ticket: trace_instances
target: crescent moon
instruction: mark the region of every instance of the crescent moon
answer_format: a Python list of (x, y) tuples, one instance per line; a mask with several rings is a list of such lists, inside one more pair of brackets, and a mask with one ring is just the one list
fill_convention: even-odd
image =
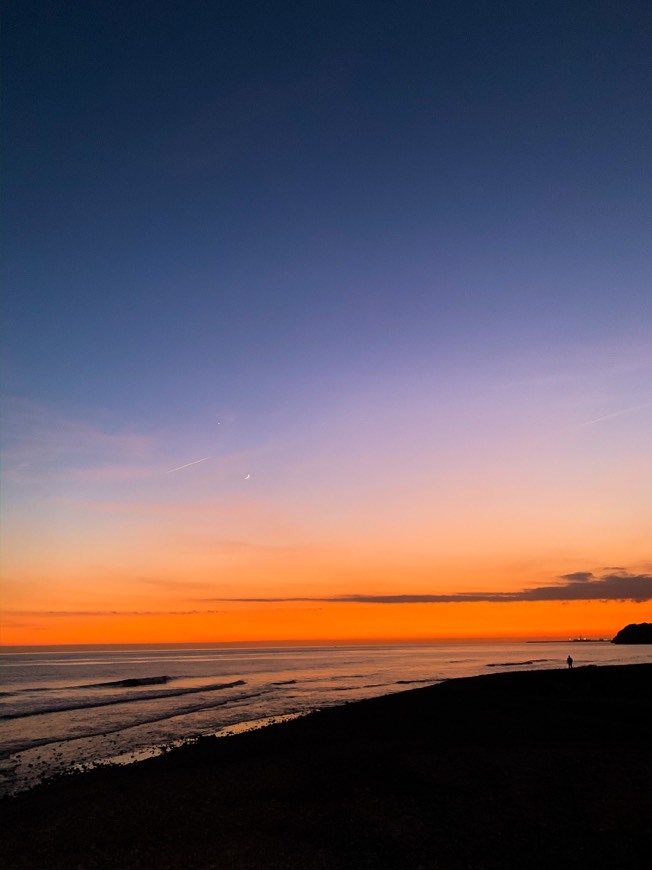
[(250, 479), (251, 475), (249, 474), (247, 474), (244, 479), (246, 479), (244, 480)]

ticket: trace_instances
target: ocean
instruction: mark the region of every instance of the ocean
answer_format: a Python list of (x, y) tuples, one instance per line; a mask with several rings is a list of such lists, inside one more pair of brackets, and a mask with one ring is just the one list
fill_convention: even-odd
[(202, 735), (216, 734), (224, 736), (326, 707), (440, 682), (452, 678), (501, 671), (564, 667), (569, 652), (577, 665), (652, 662), (652, 648), (645, 646), (622, 646), (604, 642), (450, 643), (402, 645), (240, 646), (193, 644), (4, 648), (0, 655), (0, 794), (28, 788), (46, 777), (105, 763), (132, 763)]

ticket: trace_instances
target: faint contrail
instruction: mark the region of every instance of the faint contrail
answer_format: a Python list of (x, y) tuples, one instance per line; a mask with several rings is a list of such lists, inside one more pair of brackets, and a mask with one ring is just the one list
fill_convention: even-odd
[(210, 458), (205, 456), (204, 458), (193, 461), (177, 467), (169, 470), (165, 472), (166, 474), (174, 472), (202, 462)]
[(599, 417), (585, 422), (581, 425), (585, 426), (623, 415), (632, 412), (650, 407), (652, 407), (652, 402), (648, 402), (643, 404), (627, 408), (608, 414)]

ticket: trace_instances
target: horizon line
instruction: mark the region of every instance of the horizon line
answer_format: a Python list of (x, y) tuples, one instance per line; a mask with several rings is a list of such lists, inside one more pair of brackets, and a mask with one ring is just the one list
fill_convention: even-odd
[(165, 641), (138, 642), (134, 641), (109, 641), (102, 643), (74, 643), (8, 644), (0, 642), (0, 650), (30, 648), (73, 647), (90, 647), (101, 648), (114, 646), (147, 647), (174, 646), (201, 646), (240, 647), (249, 645), (254, 646), (311, 646), (327, 644), (335, 646), (352, 645), (422, 645), (452, 642), (475, 642), (482, 643), (505, 642), (523, 643), (528, 642), (570, 642), (611, 641), (611, 637), (605, 636), (598, 637), (558, 635), (549, 633), (538, 635), (458, 635), (415, 637), (375, 637), (369, 638), (349, 637), (345, 638), (281, 639), (250, 639), (223, 641), (207, 640)]

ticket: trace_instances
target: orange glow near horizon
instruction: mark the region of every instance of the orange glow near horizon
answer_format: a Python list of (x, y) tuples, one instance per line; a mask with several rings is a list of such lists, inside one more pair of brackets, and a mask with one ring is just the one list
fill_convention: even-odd
[(645, 619), (640, 606), (633, 603), (571, 602), (561, 606), (556, 602), (519, 603), (508, 604), (479, 603), (459, 604), (359, 604), (355, 603), (230, 605), (218, 613), (147, 613), (47, 614), (6, 614), (0, 638), (1, 646), (24, 645), (159, 643), (228, 643), (276, 641), (306, 642), (326, 640), (344, 642), (452, 640), (475, 639), (565, 639), (579, 636), (611, 638), (623, 625)]
[[(437, 405), (408, 391), (387, 401), (382, 384), (373, 395), (328, 408), (329, 432), (323, 429), (324, 408), (276, 433), (274, 442), (246, 451), (235, 449), (186, 466), (179, 458), (195, 455), (185, 448), (170, 455), (144, 436), (117, 436), (59, 419), (43, 409), (21, 405), (15, 410), (21, 432), (4, 485), (2, 616), (0, 642), (5, 645), (82, 643), (227, 642), (393, 639), (612, 636), (627, 623), (646, 621), (652, 599), (649, 443), (616, 418), (610, 426), (619, 432), (607, 443), (600, 425), (570, 425), (565, 408), (533, 402), (526, 387), (511, 387), (496, 405), (474, 396), (452, 397), (444, 423)], [(604, 463), (605, 444), (619, 445), (608, 467)], [(42, 461), (43, 444), (51, 445), (51, 461)]]

